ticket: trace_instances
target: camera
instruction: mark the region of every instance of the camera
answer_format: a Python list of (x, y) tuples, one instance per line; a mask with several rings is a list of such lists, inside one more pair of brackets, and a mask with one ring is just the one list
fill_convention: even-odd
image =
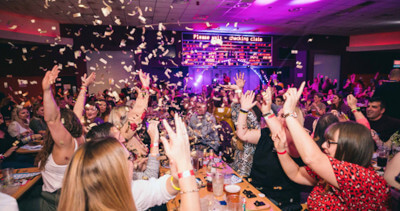
[(395, 178), (396, 182), (400, 183), (400, 172)]

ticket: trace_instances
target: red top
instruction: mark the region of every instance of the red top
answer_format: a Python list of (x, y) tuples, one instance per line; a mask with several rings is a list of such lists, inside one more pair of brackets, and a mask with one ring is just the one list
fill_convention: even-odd
[(325, 193), (325, 185), (323, 180), (312, 170), (308, 167), (306, 167), (307, 172), (319, 182), (314, 188), (310, 194), (307, 201), (308, 207), (311, 210), (390, 210), (389, 206), (390, 194), (390, 189), (383, 177), (378, 175), (372, 168), (368, 169), (358, 165), (344, 161), (340, 161), (328, 156), (333, 168), (339, 187), (339, 188), (329, 185), (332, 190)]

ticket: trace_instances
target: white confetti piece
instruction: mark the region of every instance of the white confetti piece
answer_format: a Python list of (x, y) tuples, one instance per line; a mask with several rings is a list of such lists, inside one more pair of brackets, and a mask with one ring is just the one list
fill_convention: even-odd
[(187, 27), (184, 28), (189, 31), (193, 31), (193, 28)]
[(57, 30), (56, 26), (52, 26), (51, 28), (53, 31)]
[(23, 55), (22, 56), (23, 61), (27, 61), (26, 57), (27, 56)]
[(146, 22), (146, 18), (142, 17), (144, 16), (139, 16), (138, 18), (144, 25)]
[(27, 49), (26, 48), (22, 48), (22, 51), (24, 54), (27, 53)]
[(211, 27), (211, 24), (208, 22), (206, 22), (206, 26), (209, 27)]
[(104, 17), (106, 17), (112, 12), (112, 8), (110, 6), (106, 6), (108, 7), (101, 8), (102, 14), (103, 12)]
[(81, 13), (77, 13), (73, 14), (73, 16), (74, 18), (81, 17)]
[(101, 58), (100, 57), (99, 61), (105, 64), (107, 64), (107, 61), (105, 59)]
[(114, 21), (117, 25), (121, 25), (121, 20), (119, 18), (115, 17), (115, 21)]
[(235, 22), (234, 25), (235, 28), (237, 28), (238, 22)]
[(122, 39), (119, 46), (121, 49), (121, 47), (125, 47), (126, 45), (126, 40), (124, 39)]
[(96, 68), (92, 66), (91, 65), (89, 69), (93, 71), (97, 70), (96, 69)]
[(168, 68), (167, 68), (164, 73), (167, 77), (169, 80), (170, 78), (169, 72), (170, 73), (173, 71), (171, 70)]
[(59, 52), (62, 56), (63, 54), (66, 49), (66, 47), (62, 48), (61, 49), (60, 47)]
[(78, 50), (74, 52), (74, 56), (76, 60), (77, 59), (81, 56), (81, 52), (82, 51)]

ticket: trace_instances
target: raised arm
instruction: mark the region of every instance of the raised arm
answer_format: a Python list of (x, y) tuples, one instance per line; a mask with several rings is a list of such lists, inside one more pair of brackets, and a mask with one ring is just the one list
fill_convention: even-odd
[[(170, 161), (171, 171), (173, 179), (167, 182), (167, 189), (170, 194), (176, 194), (177, 190), (176, 188), (180, 189), (181, 197), (181, 210), (200, 210), (200, 203), (199, 190), (196, 183), (195, 179), (195, 175), (189, 172), (193, 172), (193, 167), (191, 163), (189, 139), (186, 128), (181, 118), (175, 113), (175, 121), (176, 133), (170, 126), (165, 119), (163, 123), (167, 131), (169, 136), (169, 141), (164, 137), (161, 138), (163, 144), (165, 149), (166, 154)], [(177, 178), (179, 178), (179, 188), (175, 187)], [(176, 176), (176, 171), (178, 172), (180, 176)]]
[(247, 91), (240, 99), (241, 108), (238, 116), (236, 133), (239, 138), (243, 141), (248, 142), (253, 144), (257, 144), (261, 136), (261, 130), (259, 129), (248, 129), (247, 124), (247, 115), (250, 109), (255, 106), (256, 102), (253, 102), (255, 96), (254, 92), (250, 91)]
[(286, 99), (284, 106), (283, 105), (284, 116), (286, 116), (286, 123), (292, 137), (295, 145), (304, 163), (323, 179), (333, 186), (338, 187), (338, 183), (335, 176), (333, 169), (328, 157), (322, 152), (314, 140), (313, 140), (296, 119), (293, 114), (298, 101), (304, 88), (304, 81), (298, 91), (296, 88), (291, 88), (286, 92), (284, 96)]
[(399, 190), (400, 188), (400, 183), (394, 179), (394, 178), (400, 174), (400, 153), (397, 153), (390, 161), (387, 165), (386, 168), (384, 176), (385, 179), (390, 186), (394, 187)]
[(280, 132), (272, 136), (272, 138), (274, 142), (275, 149), (277, 150), (278, 157), (281, 165), (287, 176), (293, 181), (299, 184), (311, 186), (315, 185), (317, 181), (307, 173), (305, 167), (299, 167), (299, 166), (292, 158), (287, 152), (289, 150), (286, 137), (286, 133), (282, 129)]
[(138, 124), (142, 121), (142, 116), (146, 109), (147, 109), (149, 98), (149, 91), (150, 77), (148, 73), (147, 74), (142, 72), (143, 71), (139, 71), (139, 77), (142, 84), (142, 88), (141, 90), (135, 87), (136, 91), (138, 92), (138, 96), (134, 105), (132, 109), (131, 108), (128, 114), (129, 123), (133, 123)]
[(351, 94), (350, 93), (347, 97), (347, 101), (348, 105), (353, 113), (357, 122), (365, 126), (369, 129), (371, 129), (370, 126), (369, 122), (367, 119), (360, 110), (360, 108), (356, 106), (357, 102), (357, 98), (356, 98)]
[(65, 128), (62, 123), (60, 111), (53, 97), (51, 88), (52, 84), (54, 84), (59, 73), (58, 67), (56, 64), (51, 71), (47, 71), (42, 81), (43, 95), (44, 117), (53, 140), (54, 140), (56, 148), (68, 148), (73, 147), (73, 139), (71, 135)]
[(81, 79), (82, 81), (82, 85), (79, 93), (73, 110), (76, 115), (81, 122), (82, 125), (83, 123), (83, 114), (86, 98), (87, 87), (91, 85), (95, 80), (96, 74), (97, 73), (93, 72), (87, 77), (86, 73)]

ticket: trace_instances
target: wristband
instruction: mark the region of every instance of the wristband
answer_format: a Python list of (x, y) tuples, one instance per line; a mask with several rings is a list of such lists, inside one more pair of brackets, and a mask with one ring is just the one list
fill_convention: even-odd
[(0, 160), (4, 160), (5, 158), (6, 157), (2, 154), (0, 154)]
[(288, 151), (284, 150), (283, 152), (278, 152), (277, 150), (277, 154), (283, 155), (284, 154)]
[(268, 113), (261, 115), (265, 118), (266, 118), (270, 119), (274, 117), (276, 115), (272, 112), (268, 112)]
[(242, 93), (242, 90), (240, 88), (239, 90), (235, 90), (235, 93)]
[(87, 91), (87, 87), (83, 86), (81, 86), (80, 90), (84, 90)]
[(178, 178), (180, 179), (191, 176), (195, 176), (193, 169), (192, 170), (188, 170), (181, 173), (178, 173)]
[(240, 108), (240, 112), (244, 113), (245, 114), (246, 114), (250, 111), (247, 110), (243, 110), (245, 109)]
[(351, 109), (352, 114), (353, 113), (354, 113), (361, 110), (359, 109), (361, 108), (357, 107), (353, 109)]
[(178, 187), (174, 185), (176, 184), (173, 183), (173, 176), (171, 176), (171, 181), (170, 179), (171, 185), (175, 190), (179, 191), (182, 190)]
[(158, 147), (159, 145), (159, 143), (155, 143), (150, 145), (151, 149), (153, 147)]
[(199, 189), (195, 189), (191, 190), (185, 191), (180, 191), (180, 194), (184, 194), (189, 193), (199, 192)]
[(149, 89), (151, 88), (143, 86), (142, 85), (142, 89), (150, 90)]

